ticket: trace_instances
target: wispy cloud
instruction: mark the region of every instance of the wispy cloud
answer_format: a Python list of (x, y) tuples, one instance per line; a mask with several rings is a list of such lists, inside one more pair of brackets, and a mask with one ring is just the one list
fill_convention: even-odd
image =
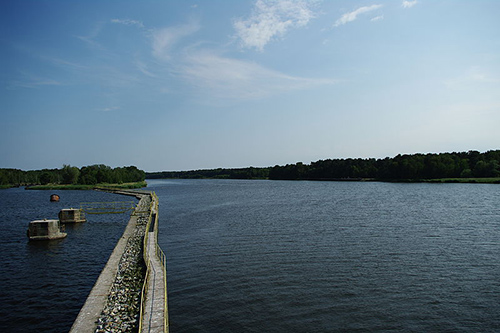
[[(270, 69), (251, 61), (233, 58), (225, 56), (225, 52), (219, 48), (207, 48), (203, 41), (190, 39), (191, 35), (201, 28), (196, 22), (178, 26), (165, 28), (153, 31), (151, 41), (152, 54), (157, 61), (151, 62), (151, 68), (147, 67), (145, 63), (137, 60), (135, 65), (142, 73), (155, 78), (159, 86), (169, 85), (169, 78), (175, 77), (192, 87), (197, 94), (213, 97), (223, 100), (243, 100), (263, 98), (289, 91), (304, 89), (321, 85), (338, 83), (334, 79), (306, 78), (292, 76)], [(284, 6), (290, 5), (290, 1), (283, 1), (279, 3)], [(264, 6), (272, 6), (259, 0), (258, 4)], [(302, 24), (308, 20), (304, 15)], [(157, 74), (169, 72), (168, 76)], [(294, 12), (297, 8), (293, 9), (286, 7)], [(273, 6), (278, 6), (277, 1)]]
[(384, 5), (378, 4), (374, 5), (361, 7), (351, 12), (349, 12), (343, 15), (335, 22), (334, 27), (337, 27), (353, 21), (357, 19), (358, 15), (366, 13), (373, 11), (382, 7)]
[(8, 87), (11, 88), (19, 87), (20, 88), (40, 88), (46, 86), (60, 86), (64, 84), (59, 81), (53, 79), (41, 77), (27, 73), (23, 73), (20, 75), (20, 79), (10, 82)]
[(157, 75), (151, 72), (148, 67), (145, 63), (139, 60), (136, 60), (135, 64), (138, 70), (144, 74), (150, 77), (157, 77)]
[(105, 48), (97, 42), (95, 41), (96, 37), (100, 35), (105, 25), (105, 23), (103, 22), (99, 22), (95, 24), (90, 32), (90, 33), (84, 36), (74, 36), (76, 37), (91, 47), (99, 50), (103, 50)]
[[(178, 78), (191, 87), (196, 94), (220, 100), (241, 100), (258, 99), (290, 91), (306, 89), (328, 84), (336, 84), (337, 80), (318, 78), (307, 78), (289, 75), (266, 67), (251, 61), (228, 57), (222, 49), (215, 47), (208, 47), (204, 41), (196, 39), (195, 33), (202, 28), (196, 20), (185, 24), (157, 29), (150, 29), (144, 37), (150, 40), (152, 58), (138, 57), (134, 60), (135, 69), (153, 80), (142, 77), (138, 79), (154, 83), (161, 91), (165, 90), (171, 93), (177, 90), (171, 88), (172, 78)], [(312, 2), (287, 0), (273, 1), (257, 0), (253, 15), (248, 21), (234, 21), (235, 26), (241, 25), (240, 37), (245, 46), (262, 50), (268, 42), (292, 28), (306, 25), (313, 16), (312, 12), (309, 7)], [(113, 20), (113, 23), (128, 25), (138, 25), (135, 20)], [(113, 107), (102, 111), (114, 111)], [(247, 36), (242, 31), (246, 29)], [(260, 32), (262, 38), (258, 37)]]
[(402, 3), (402, 7), (405, 8), (410, 8), (417, 4), (419, 2), (416, 0), (404, 0)]
[(50, 63), (57, 67), (66, 69), (75, 70), (87, 70), (89, 66), (82, 65), (84, 64), (68, 61), (60, 58), (44, 56), (42, 54), (39, 58)]
[(336, 83), (336, 80), (324, 79), (315, 79), (290, 76), (277, 71), (271, 70), (253, 62), (228, 58), (207, 50), (203, 50), (192, 54), (185, 58), (186, 62), (180, 67), (180, 74), (186, 81), (218, 98), (233, 99), (248, 99), (263, 98), (275, 94), (294, 90), (305, 89), (319, 85), (332, 84)]
[(157, 58), (164, 60), (170, 59), (172, 47), (181, 39), (194, 33), (199, 30), (200, 27), (198, 23), (193, 22), (188, 24), (173, 27), (169, 27), (153, 31), (152, 36), (152, 49), (153, 55)]
[(377, 16), (371, 19), (370, 21), (374, 22), (379, 21), (384, 19), (384, 16), (382, 15), (378, 16)]
[(117, 106), (113, 106), (111, 107), (107, 107), (100, 110), (104, 112), (109, 112), (118, 110), (121, 108)]
[(144, 24), (141, 21), (128, 19), (112, 19), (111, 22), (113, 23), (126, 25), (131, 26), (136, 26), (140, 28), (144, 28)]
[(255, 4), (252, 14), (248, 19), (237, 19), (233, 21), (233, 26), (236, 31), (236, 35), (240, 40), (242, 46), (246, 48), (254, 48), (259, 51), (263, 51), (264, 47), (271, 41), (276, 38), (282, 37), (291, 29), (305, 26), (315, 16), (311, 8), (313, 2), (309, 1), (279, 0), (258, 0)]

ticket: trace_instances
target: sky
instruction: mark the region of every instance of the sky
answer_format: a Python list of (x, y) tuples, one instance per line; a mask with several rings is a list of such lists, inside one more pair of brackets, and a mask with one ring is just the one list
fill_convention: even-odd
[(478, 150), (482, 152), (500, 148), (500, 0), (348, 0), (259, 0), (255, 1), (213, 0), (79, 1), (5, 0), (0, 2), (0, 168), (31, 170), (100, 164), (116, 167), (133, 165), (148, 172), (221, 168), (261, 167), (339, 158), (382, 158), (405, 154)]

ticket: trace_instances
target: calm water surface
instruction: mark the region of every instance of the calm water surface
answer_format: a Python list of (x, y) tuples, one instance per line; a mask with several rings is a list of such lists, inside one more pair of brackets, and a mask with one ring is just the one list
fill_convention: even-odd
[[(388, 331), (413, 332), (491, 332), (500, 330), (500, 185), (465, 184), (409, 184), (212, 180), (150, 180), (148, 188), (155, 191), (160, 199), (160, 243), (168, 257), (168, 279), (171, 332), (345, 332)], [(68, 238), (59, 241), (36, 243), (26, 241), (26, 228), (30, 220), (55, 217), (61, 208), (78, 207), (80, 202), (132, 200), (128, 197), (90, 191), (62, 191), (60, 203), (49, 203), (49, 191), (0, 190), (0, 248), (1, 252), (0, 332), (67, 332), (128, 221), (128, 215), (90, 215), (88, 223), (68, 228)]]
[(149, 181), (149, 189), (156, 191), (160, 199), (160, 231), (159, 242), (168, 256), (168, 279), (171, 332), (329, 332), (336, 331), (491, 332), (500, 330), (500, 186), (467, 184), (416, 184), (210, 180)]
[(138, 201), (131, 197), (93, 191), (56, 191), (61, 197), (60, 202), (49, 202), (51, 192), (31, 190), (27, 191), (22, 188), (0, 190), (0, 332), (68, 332), (123, 231), (129, 219), (129, 214), (87, 215), (88, 222), (82, 224), (66, 226), (67, 237), (61, 240), (28, 242), (26, 231), (30, 220), (49, 218), (56, 219), (61, 208), (79, 208), (81, 202)]

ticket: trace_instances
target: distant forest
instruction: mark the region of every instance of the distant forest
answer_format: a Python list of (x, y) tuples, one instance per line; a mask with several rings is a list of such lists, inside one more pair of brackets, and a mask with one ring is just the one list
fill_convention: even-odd
[(68, 165), (64, 165), (62, 169), (49, 169), (25, 171), (16, 169), (0, 169), (0, 185), (35, 185), (58, 184), (66, 184), (93, 185), (103, 183), (118, 184), (145, 181), (145, 172), (134, 166), (112, 168), (103, 164), (97, 165), (85, 166), (81, 168)]
[(169, 171), (146, 173), (146, 179), (153, 179), (176, 178), (179, 179), (201, 179), (205, 178), (212, 179), (267, 179), (269, 176), (269, 172), (271, 168), (259, 168), (249, 167), (247, 168), (223, 169), (224, 168), (213, 169), (182, 171)]
[(250, 179), (295, 180), (359, 180), (364, 179), (394, 181), (413, 181), (431, 179), (454, 178), (487, 178), (500, 177), (500, 150), (492, 150), (484, 153), (476, 151), (431, 154), (398, 155), (392, 158), (376, 159), (372, 158), (366, 159), (331, 159), (321, 160), (307, 164), (300, 162), (283, 166), (277, 165), (273, 167), (260, 168), (218, 169), (183, 171), (170, 171), (147, 173), (145, 177), (149, 179), (170, 178), (183, 178)]

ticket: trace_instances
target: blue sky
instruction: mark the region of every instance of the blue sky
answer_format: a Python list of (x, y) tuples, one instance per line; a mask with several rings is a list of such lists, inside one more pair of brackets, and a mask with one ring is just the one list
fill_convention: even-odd
[(403, 154), (500, 149), (500, 1), (375, 0), (325, 1), (278, 0), (238, 1), (225, 0), (181, 1), (47, 1), (7, 0), (0, 3), (1, 26), (0, 167), (24, 169), (61, 168), (63, 164), (78, 166), (105, 164), (113, 167), (133, 165), (147, 171), (270, 166), (332, 158), (382, 158)]

